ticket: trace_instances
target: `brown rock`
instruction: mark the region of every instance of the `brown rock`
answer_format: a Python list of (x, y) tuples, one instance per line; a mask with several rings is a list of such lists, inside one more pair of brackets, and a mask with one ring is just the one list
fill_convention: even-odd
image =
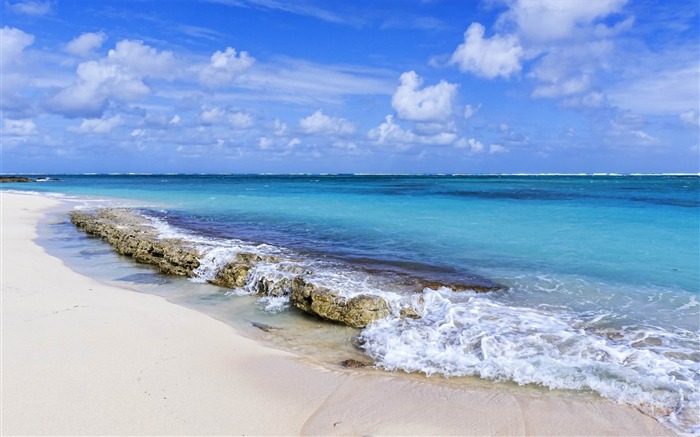
[(228, 288), (243, 287), (246, 283), (246, 277), (251, 267), (250, 265), (238, 262), (233, 262), (227, 264), (217, 272), (215, 279), (208, 281), (213, 284)]
[(362, 362), (357, 360), (352, 359), (348, 359), (341, 362), (340, 365), (347, 368), (362, 368), (368, 366), (368, 364)]
[(136, 261), (157, 266), (163, 273), (184, 276), (194, 276), (194, 271), (199, 265), (198, 259), (200, 255), (195, 248), (184, 241), (176, 239), (160, 239), (156, 231), (145, 217), (128, 210), (105, 208), (92, 213), (84, 211), (72, 211), (70, 215), (72, 222), (79, 228), (83, 229), (86, 233), (100, 237), (105, 240), (117, 250), (120, 254), (133, 257)]
[(292, 281), (290, 299), (291, 303), (298, 308), (306, 312), (317, 315), (325, 319), (359, 328), (364, 327), (375, 320), (389, 316), (390, 311), (387, 304), (381, 297), (369, 295), (361, 295), (348, 299), (342, 297), (336, 292), (307, 283), (299, 276)]

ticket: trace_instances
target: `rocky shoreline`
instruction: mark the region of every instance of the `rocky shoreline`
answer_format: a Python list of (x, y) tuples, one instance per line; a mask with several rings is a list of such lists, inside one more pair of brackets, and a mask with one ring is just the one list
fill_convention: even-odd
[(13, 176), (0, 176), (0, 183), (15, 183), (19, 182), (23, 183), (30, 182), (36, 182), (35, 180), (27, 177)]
[[(250, 252), (238, 252), (233, 259), (221, 266), (207, 282), (226, 288), (247, 288), (263, 296), (288, 297), (291, 304), (304, 312), (318, 316), (326, 320), (362, 329), (373, 321), (389, 316), (391, 312), (389, 304), (381, 296), (364, 294), (346, 298), (338, 291), (310, 282), (309, 276), (312, 272), (306, 271), (291, 259), (276, 255), (266, 255)], [(159, 233), (148, 218), (129, 209), (113, 208), (100, 208), (95, 211), (75, 210), (70, 213), (71, 222), (88, 234), (105, 239), (119, 254), (132, 257), (135, 261), (156, 266), (162, 273), (188, 277), (195, 277), (205, 255), (191, 242), (176, 238), (161, 238)], [(256, 266), (261, 264), (290, 265), (286, 269), (288, 275), (284, 277), (274, 277), (252, 274)], [(400, 308), (400, 316), (414, 318), (421, 317), (413, 307)], [(495, 287), (474, 286), (474, 292), (494, 291)]]

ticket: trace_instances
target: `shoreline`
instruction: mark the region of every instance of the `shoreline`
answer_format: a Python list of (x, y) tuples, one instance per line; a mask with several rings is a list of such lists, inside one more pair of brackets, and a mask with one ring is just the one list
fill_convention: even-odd
[(452, 387), (395, 376), (334, 371), (308, 363), (293, 354), (270, 348), (240, 335), (233, 327), (196, 311), (169, 302), (163, 298), (103, 284), (71, 270), (35, 243), (37, 222), (47, 208), (59, 205), (59, 201), (43, 196), (2, 193), (2, 434), (206, 434), (229, 435), (252, 434), (305, 434), (350, 435), (366, 434), (463, 435), (675, 435), (654, 420), (630, 407), (599, 399), (572, 399), (555, 394), (514, 394), (503, 391)]

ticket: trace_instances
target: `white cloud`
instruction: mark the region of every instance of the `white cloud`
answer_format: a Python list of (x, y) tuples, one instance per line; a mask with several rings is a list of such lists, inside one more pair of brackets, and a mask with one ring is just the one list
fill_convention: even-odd
[(4, 67), (10, 65), (17, 63), (21, 60), (23, 50), (34, 43), (34, 36), (26, 33), (19, 29), (5, 26), (0, 31), (0, 50), (3, 54), (0, 58), (0, 65)]
[(592, 109), (601, 108), (609, 105), (607, 98), (605, 94), (601, 92), (594, 91), (582, 96), (578, 96), (569, 98), (564, 100), (562, 104), (566, 107), (581, 108), (587, 108)]
[(202, 124), (206, 125), (210, 125), (216, 123), (222, 119), (226, 115), (224, 110), (215, 106), (214, 108), (204, 109), (200, 115), (200, 120)]
[(174, 125), (176, 125), (180, 123), (181, 122), (181, 118), (180, 116), (176, 114), (172, 118), (169, 122), (169, 124)]
[(688, 125), (696, 127), (700, 125), (700, 115), (694, 110), (690, 110), (679, 114), (679, 117), (682, 122)]
[(645, 143), (654, 144), (658, 143), (660, 142), (659, 138), (653, 136), (644, 131), (640, 130), (634, 130), (630, 131), (630, 133), (633, 137)]
[(111, 132), (115, 128), (123, 124), (123, 119), (119, 114), (110, 118), (104, 119), (100, 119), (96, 118), (92, 119), (84, 119), (79, 127), (68, 127), (69, 131), (84, 134), (103, 134)]
[(253, 121), (252, 117), (248, 114), (243, 112), (236, 112), (228, 115), (227, 119), (230, 125), (236, 129), (244, 129), (249, 128), (253, 126)]
[[(505, 14), (502, 20), (512, 20), (517, 26), (521, 35), (526, 39), (541, 43), (545, 42), (558, 41), (584, 36), (588, 32), (596, 32), (601, 35), (608, 35), (612, 30), (601, 23), (593, 25), (597, 20), (602, 19), (611, 14), (619, 12), (627, 0), (568, 1), (564, 0), (517, 0), (512, 4), (509, 12)], [(632, 23), (626, 23), (623, 27), (630, 26)]]
[(300, 120), (299, 125), (306, 134), (319, 134), (342, 135), (353, 134), (356, 130), (355, 126), (347, 120), (343, 118), (338, 118), (327, 116), (319, 109), (311, 115)]
[(461, 149), (465, 148), (469, 150), (474, 153), (480, 153), (484, 151), (484, 145), (479, 141), (473, 138), (468, 139), (462, 138), (455, 143), (455, 147)]
[(246, 75), (240, 79), (240, 83), (273, 95), (277, 98), (291, 99), (307, 103), (312, 99), (320, 98), (327, 101), (330, 97), (342, 95), (360, 95), (391, 94), (394, 89), (394, 81), (395, 73), (384, 69), (368, 68), (363, 66), (333, 65), (318, 64), (292, 59), (284, 61), (281, 65), (260, 64), (255, 66), (255, 74)]
[(279, 119), (275, 119), (273, 124), (274, 134), (280, 136), (285, 134), (287, 130), (287, 124), (283, 122), (282, 123)]
[(200, 70), (199, 75), (199, 79), (201, 83), (208, 87), (213, 88), (229, 85), (232, 81), (249, 68), (251, 67), (255, 60), (245, 51), (238, 53), (233, 47), (229, 47), (223, 52), (217, 51), (211, 56), (209, 64)]
[(464, 111), (464, 118), (468, 120), (472, 117), (479, 111), (481, 107), (481, 103), (477, 104), (479, 105), (474, 106), (470, 104), (466, 104)]
[(417, 135), (412, 131), (402, 129), (399, 125), (395, 123), (392, 115), (385, 116), (385, 122), (376, 128), (371, 129), (368, 134), (369, 138), (374, 140), (380, 144), (411, 145), (409, 144), (446, 145), (453, 143), (456, 138), (455, 133), (443, 132), (432, 135)]
[(266, 137), (260, 137), (259, 140), (258, 144), (259, 148), (264, 150), (268, 149), (274, 145), (273, 141)]
[(582, 75), (582, 76), (569, 79), (562, 82), (549, 85), (543, 85), (536, 87), (532, 93), (532, 97), (537, 98), (556, 98), (564, 96), (568, 96), (574, 94), (578, 94), (587, 90), (590, 85), (590, 78), (586, 75)]
[(65, 51), (74, 55), (82, 57), (87, 57), (91, 56), (94, 50), (101, 47), (107, 36), (102, 32), (87, 32), (89, 33), (84, 33), (67, 43), (65, 47)]
[(124, 67), (140, 77), (173, 78), (178, 65), (172, 52), (168, 51), (159, 51), (154, 48), (144, 44), (141, 40), (122, 40), (116, 44), (115, 49), (109, 50), (106, 62), (115, 65), (119, 65)]
[(416, 135), (409, 131), (404, 130), (398, 125), (394, 123), (392, 115), (387, 115), (384, 122), (378, 127), (371, 130), (368, 134), (369, 138), (376, 140), (379, 143), (395, 142), (400, 143), (411, 143), (415, 141)]
[(171, 52), (161, 52), (138, 41), (123, 40), (117, 43), (115, 49), (110, 50), (105, 58), (95, 61), (89, 61), (79, 64), (77, 70), (77, 80), (47, 100), (47, 107), (51, 110), (69, 117), (81, 116), (94, 118), (101, 115), (109, 101), (129, 102), (141, 99), (150, 94), (151, 90), (142, 80), (147, 77), (168, 79), (174, 76), (177, 64)]
[(509, 150), (505, 147), (499, 144), (491, 144), (489, 147), (489, 153), (492, 154), (496, 154), (507, 153)]
[(34, 122), (30, 119), (22, 119), (18, 120), (8, 119), (3, 119), (3, 126), (2, 133), (3, 135), (18, 136), (26, 136), (31, 135), (36, 133), (36, 126)]
[(301, 144), (301, 140), (298, 138), (292, 138), (287, 144), (288, 147), (294, 147)]
[(49, 99), (48, 104), (49, 108), (70, 117), (79, 116), (100, 116), (110, 99), (123, 102), (137, 100), (148, 95), (150, 90), (137, 75), (118, 65), (112, 65), (95, 61), (89, 61), (79, 65), (77, 71), (78, 78), (76, 82)]
[(656, 71), (644, 72), (637, 79), (626, 80), (611, 88), (607, 94), (613, 104), (620, 107), (644, 114), (669, 115), (676, 115), (690, 108), (698, 107), (698, 97), (700, 93), (700, 66), (695, 59), (691, 65), (679, 66), (670, 66)]
[(14, 3), (5, 2), (5, 6), (14, 12), (27, 15), (36, 16), (46, 15), (50, 13), (52, 9), (51, 1), (46, 1), (42, 2), (38, 1), (20, 1), (13, 4)]
[(497, 34), (490, 38), (484, 38), (485, 27), (478, 23), (472, 23), (464, 34), (464, 42), (457, 47), (450, 60), (450, 64), (458, 64), (460, 71), (467, 72), (490, 79), (499, 77), (507, 78), (521, 70), (521, 59), (523, 55), (523, 50), (516, 36), (512, 35), (504, 36)]
[(440, 81), (437, 85), (427, 86), (423, 89), (419, 89), (424, 81), (413, 71), (402, 73), (400, 80), (400, 85), (392, 97), (392, 107), (396, 110), (399, 117), (403, 119), (417, 121), (443, 120), (452, 114), (452, 102), (457, 92), (458, 85), (448, 83), (444, 81)]

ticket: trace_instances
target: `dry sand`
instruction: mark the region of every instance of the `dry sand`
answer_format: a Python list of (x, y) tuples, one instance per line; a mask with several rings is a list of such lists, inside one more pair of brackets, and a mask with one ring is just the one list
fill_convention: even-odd
[(464, 389), (419, 382), (398, 376), (336, 372), (310, 364), (292, 354), (272, 349), (239, 335), (232, 327), (195, 311), (172, 304), (162, 298), (108, 286), (70, 270), (60, 260), (49, 255), (35, 243), (37, 222), (47, 208), (58, 205), (56, 200), (38, 196), (0, 193), (2, 204), (2, 435), (105, 435), (297, 435), (302, 434), (355, 435), (673, 435), (670, 431), (632, 408), (595, 398), (574, 399), (556, 394), (511, 394), (500, 390)]

